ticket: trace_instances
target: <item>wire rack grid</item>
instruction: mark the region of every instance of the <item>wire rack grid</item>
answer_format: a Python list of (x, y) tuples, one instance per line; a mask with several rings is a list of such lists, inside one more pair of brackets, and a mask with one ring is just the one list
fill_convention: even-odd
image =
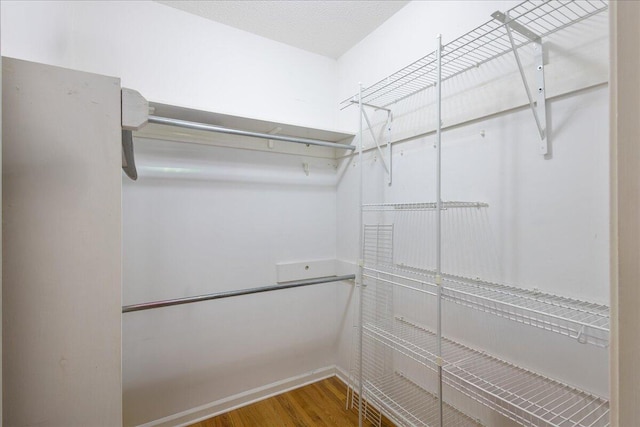
[[(504, 23), (493, 19), (447, 44), (443, 47), (442, 60), (442, 80), (444, 81), (513, 51)], [(528, 0), (510, 9), (507, 14), (510, 19), (525, 27), (540, 37), (545, 37), (569, 26), (606, 10), (609, 6), (605, 0), (574, 0), (570, 1), (560, 0)], [(362, 90), (362, 102), (366, 104), (385, 107), (409, 97), (437, 83), (437, 55), (434, 51), (382, 80)], [(532, 40), (514, 31), (512, 34), (515, 46), (519, 48), (532, 42)], [(355, 96), (342, 101), (340, 105), (343, 109), (354, 103)]]
[[(607, 400), (564, 384), (448, 339), (444, 338), (442, 342), (443, 378), (444, 383), (524, 426), (553, 427), (609, 427), (609, 405)], [(363, 325), (365, 336), (387, 346), (394, 351), (404, 355), (434, 371), (437, 369), (435, 352), (437, 343), (437, 336), (427, 328), (402, 317), (395, 316), (390, 319), (378, 319)], [(395, 402), (391, 409), (409, 411), (411, 407)], [(385, 399), (380, 398), (383, 404)]]
[[(394, 224), (374, 224), (365, 226), (365, 240), (368, 244), (363, 271), (364, 290), (362, 331), (365, 343), (364, 378), (365, 398), (400, 425), (430, 425), (429, 396), (434, 396), (398, 372), (396, 355), (410, 359), (431, 371), (437, 371), (436, 354), (437, 337), (422, 322), (427, 319), (407, 319), (401, 315), (408, 309), (407, 301), (423, 306), (425, 302), (434, 300), (436, 286), (433, 271), (394, 265)], [(444, 363), (443, 381), (456, 390), (525, 426), (560, 427), (605, 427), (609, 425), (609, 406), (607, 400), (545, 377), (445, 338), (442, 342), (442, 356)], [(608, 307), (538, 292), (452, 275), (444, 275), (443, 296), (446, 300), (517, 321), (581, 339), (592, 344), (606, 345), (608, 333)], [(429, 203), (370, 205), (377, 210), (397, 210), (397, 206), (428, 211)]]
[[(546, 293), (468, 278), (445, 274), (443, 278), (443, 299), (448, 301), (524, 324), (540, 328), (571, 337), (582, 343), (595, 345), (603, 348), (608, 346), (609, 338), (609, 310), (607, 306)], [(433, 272), (414, 268), (383, 265), (376, 268), (366, 267), (371, 277), (404, 287), (410, 287), (414, 284), (430, 285), (435, 290), (435, 276)], [(421, 292), (431, 292), (426, 289)]]
[[(416, 384), (398, 372), (394, 372), (382, 377), (368, 380), (364, 384), (367, 397), (376, 405), (380, 407), (384, 413), (388, 415), (390, 419), (400, 426), (413, 426), (426, 427), (438, 425), (439, 415), (439, 405), (437, 397)], [(479, 423), (444, 402), (443, 407), (443, 424), (448, 427), (482, 427)]]
[(475, 400), (491, 408), (524, 426), (549, 427), (609, 427), (609, 404), (607, 400), (558, 382), (483, 353), (476, 352), (475, 357), (471, 357), (460, 363), (452, 363), (445, 366), (444, 382)]
[(593, 303), (515, 287), (469, 279), (450, 276), (444, 279), (443, 298), (449, 301), (525, 324), (537, 327), (571, 337), (582, 343), (587, 343), (602, 347), (607, 347), (609, 339), (609, 307)]

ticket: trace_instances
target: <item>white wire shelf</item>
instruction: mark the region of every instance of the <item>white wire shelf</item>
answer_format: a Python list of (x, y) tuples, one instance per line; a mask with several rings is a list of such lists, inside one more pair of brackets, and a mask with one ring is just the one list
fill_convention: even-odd
[[(438, 425), (439, 415), (439, 403), (437, 397), (417, 385), (399, 373), (395, 372), (379, 378), (365, 381), (363, 385), (366, 398), (370, 400), (376, 406), (391, 420), (401, 426), (434, 427)], [(443, 407), (443, 424), (448, 427), (482, 427), (480, 424), (444, 402)]]
[[(571, 337), (582, 343), (587, 343), (601, 347), (607, 347), (609, 339), (609, 308), (606, 306), (516, 287), (449, 275), (443, 275), (443, 286), (442, 295), (444, 300), (465, 306), (511, 320)], [(433, 272), (404, 267), (372, 265), (365, 263), (364, 272), (369, 278), (378, 279), (397, 286), (418, 288), (422, 292), (435, 294), (436, 285)]]
[[(442, 81), (446, 80), (513, 51), (504, 24), (496, 19), (493, 19), (447, 44), (443, 47), (442, 60)], [(555, 0), (528, 0), (509, 10), (508, 15), (512, 20), (526, 28), (539, 37), (545, 37), (558, 31), (606, 10), (608, 6), (606, 0), (583, 0), (577, 1)], [(374, 84), (362, 90), (362, 103), (379, 107), (386, 107), (393, 103), (407, 98), (435, 84), (437, 80), (437, 58), (435, 51)], [(512, 34), (516, 46), (520, 47), (531, 43), (531, 39), (515, 31)], [(357, 95), (341, 102), (341, 108), (346, 108), (357, 99)]]
[[(443, 381), (469, 397), (493, 409), (507, 417), (525, 426), (552, 427), (609, 427), (609, 402), (604, 399), (514, 365), (482, 352), (470, 348), (449, 339), (443, 338), (442, 343), (443, 373)], [(420, 363), (432, 370), (437, 370), (435, 351), (438, 337), (428, 329), (399, 317), (362, 325), (367, 336)]]
[[(366, 204), (362, 205), (363, 211), (386, 211), (407, 210), (412, 211), (433, 210), (437, 209), (437, 204), (434, 202), (417, 202), (415, 203), (392, 203), (370, 204)], [(459, 208), (485, 208), (490, 206), (486, 203), (480, 202), (447, 201), (448, 202), (442, 202), (442, 209)]]
[(443, 290), (443, 297), (449, 301), (525, 324), (540, 328), (571, 337), (582, 343), (587, 343), (602, 347), (607, 347), (609, 340), (609, 308), (606, 306), (526, 289), (475, 280), (447, 277)]

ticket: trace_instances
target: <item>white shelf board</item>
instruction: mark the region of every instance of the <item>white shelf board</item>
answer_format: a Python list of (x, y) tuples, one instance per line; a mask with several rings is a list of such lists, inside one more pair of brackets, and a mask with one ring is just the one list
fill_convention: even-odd
[[(352, 143), (355, 135), (351, 133), (306, 127), (289, 124), (194, 109), (158, 103), (150, 102), (149, 107), (155, 116), (164, 117), (259, 133), (269, 133), (338, 143), (348, 145)], [(133, 134), (134, 138), (174, 141), (264, 151), (334, 159), (346, 155), (335, 148), (312, 146), (279, 141), (270, 141), (261, 139), (180, 128), (167, 125), (149, 123)]]

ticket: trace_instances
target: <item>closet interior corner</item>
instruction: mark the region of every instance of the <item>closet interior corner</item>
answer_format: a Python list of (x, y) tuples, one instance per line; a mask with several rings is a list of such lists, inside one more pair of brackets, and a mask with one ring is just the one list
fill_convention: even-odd
[[(185, 404), (165, 397), (169, 389), (193, 392), (203, 380), (201, 403), (241, 398), (244, 392), (281, 381), (288, 386), (335, 374), (348, 384), (345, 408), (359, 412), (359, 422), (381, 426), (385, 419), (399, 426), (609, 426), (608, 363), (609, 332), (606, 187), (607, 127), (600, 119), (607, 113), (607, 2), (599, 0), (527, 0), (508, 10), (494, 12), (485, 23), (450, 42), (434, 35), (432, 52), (371, 85), (362, 85), (339, 105), (341, 117), (358, 120), (357, 133), (323, 130), (150, 102), (133, 90), (123, 89), (123, 170), (136, 181), (124, 178), (124, 377), (126, 418), (131, 425), (145, 420), (145, 410), (155, 398), (175, 406), (164, 411), (176, 414)], [(162, 371), (165, 377), (157, 388), (135, 388), (152, 377)], [(193, 360), (182, 355), (183, 346), (200, 355)], [(207, 378), (222, 385), (211, 388)]]

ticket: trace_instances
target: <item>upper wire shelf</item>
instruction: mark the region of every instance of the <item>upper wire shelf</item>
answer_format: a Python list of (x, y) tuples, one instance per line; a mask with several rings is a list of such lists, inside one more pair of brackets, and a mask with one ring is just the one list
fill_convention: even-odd
[[(442, 82), (508, 53), (513, 51), (505, 25), (497, 19), (493, 19), (443, 46), (442, 57)], [(510, 9), (507, 13), (508, 19), (526, 27), (532, 33), (542, 38), (606, 10), (609, 6), (605, 0), (574, 0), (570, 1), (556, 0), (528, 0)], [(437, 83), (437, 53), (434, 51), (429, 54), (374, 84), (362, 90), (361, 103), (382, 108), (411, 96)], [(516, 48), (532, 43), (532, 39), (514, 31), (512, 34)], [(357, 101), (358, 95), (341, 101), (340, 106), (342, 110)]]

